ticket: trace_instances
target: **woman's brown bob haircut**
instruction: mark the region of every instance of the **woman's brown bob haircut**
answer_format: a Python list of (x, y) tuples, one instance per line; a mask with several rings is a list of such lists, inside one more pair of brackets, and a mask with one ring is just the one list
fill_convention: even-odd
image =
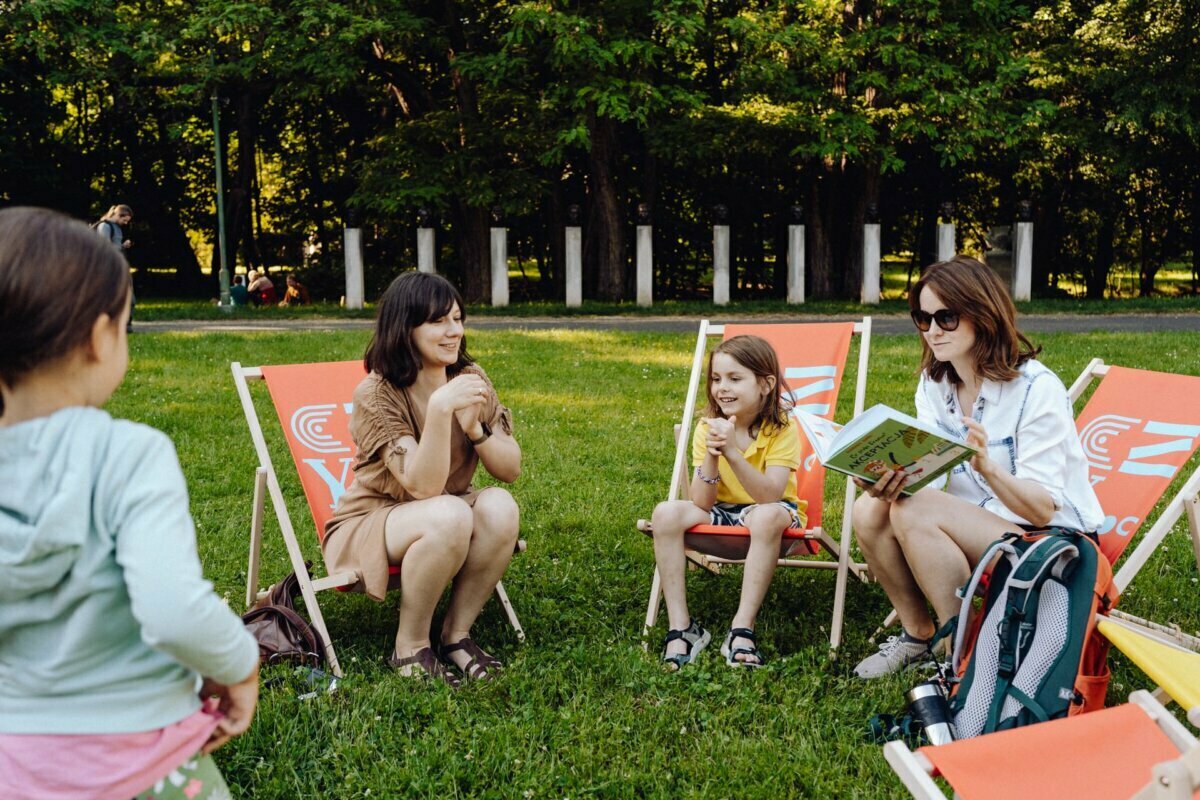
[[(928, 287), (946, 307), (972, 323), (975, 330), (974, 356), (976, 373), (981, 377), (1000, 382), (1011, 380), (1017, 376), (1019, 367), (1042, 351), (1016, 328), (1016, 309), (1005, 288), (993, 270), (976, 259), (965, 256), (958, 257), (928, 266), (908, 295), (910, 311), (920, 310), (920, 296), (923, 289)], [(937, 360), (924, 336), (921, 336), (922, 354), (920, 369), (936, 382), (948, 377), (951, 383), (958, 385), (962, 381), (950, 362)]]
[(760, 337), (751, 335), (737, 335), (721, 342), (710, 355), (706, 372), (706, 392), (708, 400), (704, 415), (711, 418), (725, 416), (714, 398), (712, 390), (712, 362), (717, 353), (726, 353), (760, 380), (766, 381), (775, 390), (769, 392), (754, 424), (776, 429), (786, 427), (792, 406), (790, 395), (783, 394), (788, 388), (783, 376), (776, 353), (770, 344)]
[(121, 253), (112, 244), (81, 223), (54, 211), (31, 207), (16, 207), (0, 210), (0, 384), (11, 390), (36, 368), (70, 354), (88, 340), (97, 318), (106, 313), (118, 325), (130, 293), (130, 271)]
[[(411, 271), (402, 274), (393, 281), (381, 297), (375, 330), (365, 353), (364, 362), (366, 370), (377, 372), (398, 388), (406, 388), (413, 384), (422, 365), (421, 357), (413, 345), (411, 334), (416, 327), (448, 315), (456, 303), (465, 322), (465, 308), (459, 291), (445, 278), (433, 274)], [(473, 362), (466, 349), (466, 336), (461, 339), (457, 362), (447, 370), (451, 379)]]

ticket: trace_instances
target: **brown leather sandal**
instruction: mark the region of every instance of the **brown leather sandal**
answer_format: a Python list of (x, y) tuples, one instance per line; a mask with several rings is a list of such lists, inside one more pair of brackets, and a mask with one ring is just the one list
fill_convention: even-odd
[(489, 681), (495, 678), (497, 673), (503, 666), (501, 662), (478, 646), (473, 640), (467, 636), (455, 643), (440, 646), (439, 654), (444, 662), (457, 666), (450, 657), (451, 652), (464, 651), (471, 657), (465, 667), (459, 668), (467, 679), (475, 681)]
[(412, 664), (420, 667), (422, 672), (412, 672), (409, 676), (419, 676), (429, 680), (440, 680), (452, 688), (460, 688), (461, 680), (449, 671), (437, 657), (431, 647), (424, 647), (411, 656), (404, 658), (398, 658), (393, 654), (386, 660), (389, 666), (399, 669)]

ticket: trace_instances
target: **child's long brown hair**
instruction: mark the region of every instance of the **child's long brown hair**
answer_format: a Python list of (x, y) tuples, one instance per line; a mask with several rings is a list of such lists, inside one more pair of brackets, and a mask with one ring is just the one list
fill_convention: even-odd
[(725, 417), (712, 393), (712, 358), (719, 353), (726, 353), (760, 380), (766, 380), (773, 389), (767, 393), (751, 427), (783, 428), (787, 426), (792, 404), (790, 396), (783, 393), (788, 388), (784, 379), (777, 355), (771, 345), (760, 337), (752, 335), (739, 335), (723, 341), (710, 355), (705, 377), (708, 402), (704, 414), (709, 417)]

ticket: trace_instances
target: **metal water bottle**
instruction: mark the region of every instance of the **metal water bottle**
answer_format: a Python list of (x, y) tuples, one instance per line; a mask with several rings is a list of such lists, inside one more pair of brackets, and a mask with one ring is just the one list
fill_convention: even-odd
[(932, 745), (939, 745), (949, 743), (955, 739), (956, 733), (944, 687), (940, 680), (932, 679), (917, 685), (908, 691), (909, 711), (915, 719), (919, 720), (925, 733)]

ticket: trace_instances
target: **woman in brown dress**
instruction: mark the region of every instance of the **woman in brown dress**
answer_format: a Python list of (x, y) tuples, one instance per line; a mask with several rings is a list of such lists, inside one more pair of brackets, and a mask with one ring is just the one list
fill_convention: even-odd
[[(519, 476), (521, 451), (512, 434), (511, 412), (501, 404), (487, 376), (467, 355), (463, 327), (463, 303), (457, 290), (441, 276), (410, 271), (398, 277), (382, 295), (375, 332), (364, 357), (368, 376), (356, 389), (350, 427), (357, 449), (355, 478), (326, 527), (322, 550), (330, 573), (351, 569), (360, 573), (360, 590), (381, 601), (390, 583), (389, 567), (398, 567), (401, 602), (395, 649), (388, 662), (405, 674), (425, 674), (457, 687), (459, 680), (450, 666), (470, 679), (489, 680), (501, 664), (471, 640), (471, 627), (511, 561), (519, 529), (519, 511), (509, 491), (495, 486), (476, 491), (470, 483), (479, 462), (494, 477), (509, 484)], [(444, 587), (452, 582), (451, 598), (441, 627), (439, 652), (431, 646), (431, 619)]]

